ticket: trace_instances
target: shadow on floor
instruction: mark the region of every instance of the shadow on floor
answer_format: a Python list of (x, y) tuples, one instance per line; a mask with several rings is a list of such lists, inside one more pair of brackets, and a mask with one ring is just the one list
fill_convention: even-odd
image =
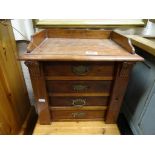
[(124, 115), (125, 114), (120, 113), (119, 117), (118, 118), (117, 124), (120, 131), (121, 135), (133, 135), (133, 133)]

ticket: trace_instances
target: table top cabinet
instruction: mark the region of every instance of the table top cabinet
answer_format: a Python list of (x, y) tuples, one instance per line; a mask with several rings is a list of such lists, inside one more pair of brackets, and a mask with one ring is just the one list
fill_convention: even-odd
[(64, 29), (60, 28), (58, 29), (52, 28), (54, 29), (46, 29), (37, 33), (33, 36), (25, 54), (20, 56), (20, 60), (24, 60), (29, 69), (36, 102), (37, 111), (39, 116), (40, 124), (49, 124), (53, 121), (77, 121), (82, 120), (86, 121), (93, 120), (102, 120), (108, 123), (115, 123), (117, 119), (123, 98), (128, 82), (130, 72), (135, 62), (140, 61), (144, 59), (136, 54), (132, 45), (131, 44), (129, 39), (122, 35), (112, 31), (97, 29), (99, 30), (83, 29)]

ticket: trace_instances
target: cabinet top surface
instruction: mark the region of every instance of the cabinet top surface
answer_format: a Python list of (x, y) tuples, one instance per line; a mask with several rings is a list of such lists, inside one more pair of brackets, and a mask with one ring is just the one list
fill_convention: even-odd
[(120, 46), (113, 41), (109, 39), (79, 39), (73, 38), (75, 39), (69, 38), (48, 38), (42, 42), (38, 48), (35, 48), (31, 53), (31, 54), (52, 55), (102, 55), (107, 56), (109, 55), (113, 56), (118, 55), (123, 55), (127, 56), (131, 54), (128, 52)]
[(50, 60), (64, 60), (76, 61), (74, 60), (81, 61), (93, 61), (91, 60), (98, 61), (125, 61), (123, 60), (130, 61), (142, 61), (141, 57), (135, 54), (134, 49), (130, 42), (129, 41), (126, 37), (111, 31), (99, 30), (76, 30), (48, 29), (50, 30), (45, 30), (36, 34), (32, 37), (32, 40), (27, 49), (29, 51), (20, 57), (21, 60), (37, 60), (41, 61)]

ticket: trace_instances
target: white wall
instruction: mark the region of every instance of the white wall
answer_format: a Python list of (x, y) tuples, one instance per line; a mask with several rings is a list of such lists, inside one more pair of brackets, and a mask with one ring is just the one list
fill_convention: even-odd
[(150, 21), (148, 21), (146, 27), (143, 32), (142, 32), (144, 36), (154, 36), (155, 38), (155, 23), (154, 23)]
[(29, 40), (31, 39), (31, 35), (34, 34), (33, 24), (31, 19), (13, 19), (15, 20), (11, 20), (12, 26), (22, 33), (24, 36), (24, 37), (18, 32), (14, 29), (13, 30), (15, 38), (15, 40)]

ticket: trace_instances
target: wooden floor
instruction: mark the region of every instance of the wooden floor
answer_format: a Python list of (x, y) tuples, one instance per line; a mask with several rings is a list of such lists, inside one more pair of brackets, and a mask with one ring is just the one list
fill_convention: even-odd
[(102, 121), (90, 121), (84, 122), (81, 121), (77, 122), (54, 122), (50, 125), (40, 125), (38, 122), (36, 125), (33, 134), (36, 135), (119, 135), (120, 133), (118, 128), (116, 124), (106, 124)]

